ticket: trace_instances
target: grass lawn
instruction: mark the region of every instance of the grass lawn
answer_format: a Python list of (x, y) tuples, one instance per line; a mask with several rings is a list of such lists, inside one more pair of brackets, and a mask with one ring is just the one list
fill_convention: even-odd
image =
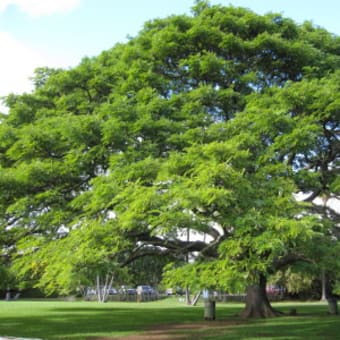
[[(244, 306), (240, 304), (217, 304), (217, 321), (208, 323), (217, 326), (213, 328), (201, 327), (207, 324), (202, 322), (203, 312), (202, 306), (188, 307), (174, 299), (167, 299), (160, 301), (145, 303), (112, 302), (104, 304), (99, 304), (95, 302), (70, 302), (47, 300), (0, 302), (0, 336), (8, 336), (27, 337), (45, 339), (72, 339), (76, 340), (100, 337), (117, 337), (137, 333), (163, 325), (169, 324), (169, 330), (173, 334), (182, 334), (184, 339), (280, 339), (340, 339), (340, 316), (327, 316), (327, 305), (319, 303), (283, 303), (275, 305), (279, 309), (286, 312), (293, 308), (297, 308), (298, 315), (261, 320), (242, 320), (234, 315)], [(191, 326), (173, 329), (172, 324), (189, 324)], [(167, 331), (168, 327), (162, 327)]]

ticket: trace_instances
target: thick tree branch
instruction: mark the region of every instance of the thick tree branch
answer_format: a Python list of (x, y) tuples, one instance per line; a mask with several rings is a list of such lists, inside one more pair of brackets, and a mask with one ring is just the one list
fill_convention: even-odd
[(295, 253), (292, 253), (288, 254), (279, 258), (273, 262), (272, 271), (275, 272), (289, 265), (291, 265), (297, 262), (305, 262), (314, 264), (313, 260), (312, 260), (304, 255), (302, 254)]

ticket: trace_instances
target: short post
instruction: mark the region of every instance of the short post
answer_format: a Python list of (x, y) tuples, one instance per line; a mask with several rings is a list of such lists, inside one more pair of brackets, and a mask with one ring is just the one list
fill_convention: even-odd
[(337, 299), (334, 297), (329, 297), (327, 298), (329, 314), (332, 315), (337, 315), (339, 314), (338, 310)]
[(207, 320), (215, 320), (216, 318), (216, 303), (211, 291), (210, 291), (206, 289), (203, 290), (204, 306), (204, 319)]
[(137, 302), (142, 302), (143, 300), (143, 294), (142, 290), (138, 288), (136, 292), (137, 296)]
[(11, 293), (9, 288), (7, 288), (6, 295), (5, 294), (5, 299), (6, 301), (10, 301), (11, 299)]

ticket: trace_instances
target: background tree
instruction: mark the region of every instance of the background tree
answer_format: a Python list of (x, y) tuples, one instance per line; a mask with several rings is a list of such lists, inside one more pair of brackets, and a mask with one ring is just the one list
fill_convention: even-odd
[[(35, 286), (44, 290), (47, 294), (51, 294), (55, 293), (64, 295), (81, 293), (85, 296), (89, 288), (96, 289), (99, 302), (106, 302), (109, 292), (113, 285), (119, 285), (125, 282), (128, 278), (127, 272), (126, 268), (121, 268), (119, 261), (118, 251), (120, 252), (124, 245), (119, 245), (112, 236), (114, 225), (108, 226), (94, 223), (90, 225), (86, 224), (82, 226), (70, 231), (65, 235), (59, 237), (52, 240), (41, 237), (22, 239), (18, 244), (18, 253), (13, 268), (19, 278), (23, 281), (27, 280), (35, 282)], [(26, 257), (30, 258), (29, 262)]]

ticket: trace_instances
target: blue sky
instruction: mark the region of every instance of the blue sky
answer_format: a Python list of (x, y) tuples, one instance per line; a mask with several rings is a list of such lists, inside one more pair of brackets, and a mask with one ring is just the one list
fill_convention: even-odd
[[(79, 63), (83, 56), (95, 56), (103, 50), (108, 49), (118, 42), (125, 42), (128, 35), (133, 36), (137, 34), (145, 21), (174, 14), (189, 13), (194, 0), (54, 0), (0, 0), (0, 97), (10, 92), (18, 93), (30, 90), (31, 86), (29, 79), (34, 69), (39, 66), (64, 67), (72, 67)], [(340, 21), (338, 17), (340, 10), (340, 1), (336, 0), (215, 0), (211, 0), (212, 4), (232, 5), (248, 8), (260, 14), (271, 12), (278, 12), (293, 19), (300, 24), (306, 20), (311, 20), (317, 25), (321, 26), (340, 36)]]

